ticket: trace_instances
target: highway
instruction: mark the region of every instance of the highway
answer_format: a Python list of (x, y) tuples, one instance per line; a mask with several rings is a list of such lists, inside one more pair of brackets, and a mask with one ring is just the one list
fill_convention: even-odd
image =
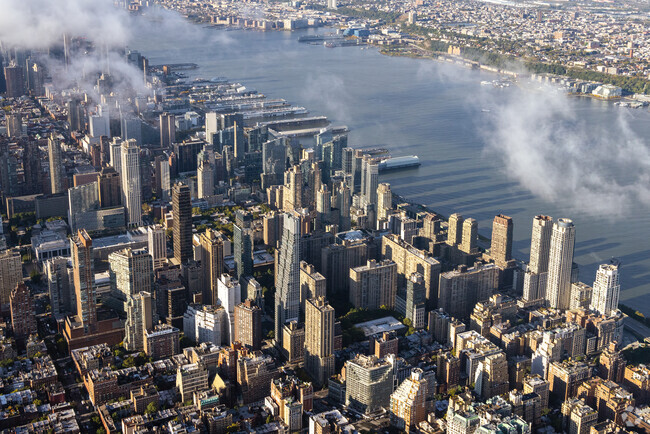
[(642, 336), (646, 338), (650, 337), (650, 328), (631, 318), (625, 318), (624, 327), (636, 335)]

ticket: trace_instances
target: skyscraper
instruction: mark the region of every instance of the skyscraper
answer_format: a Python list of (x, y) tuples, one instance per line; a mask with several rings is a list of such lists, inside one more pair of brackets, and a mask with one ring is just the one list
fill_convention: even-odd
[(325, 384), (330, 376), (333, 375), (335, 366), (335, 359), (333, 351), (334, 347), (334, 331), (335, 313), (334, 308), (329, 305), (324, 296), (307, 299), (305, 305), (305, 368), (317, 384)]
[(571, 219), (561, 218), (554, 225), (551, 237), (548, 270), (548, 275), (546, 291), (546, 299), (550, 307), (564, 310), (568, 309), (570, 305), (571, 285), (571, 277), (575, 239), (575, 227)]
[(126, 301), (128, 297), (144, 291), (151, 292), (153, 281), (153, 262), (152, 257), (147, 249), (134, 249), (128, 248), (109, 254), (109, 272), (111, 280), (112, 291), (124, 301)]
[(377, 210), (377, 220), (388, 220), (388, 214), (392, 208), (392, 195), (389, 183), (382, 183), (378, 185), (377, 194), (378, 199)]
[(453, 213), (449, 218), (448, 221), (447, 244), (460, 246), (463, 238), (463, 223), (464, 219), (463, 216), (457, 213)]
[(478, 223), (474, 218), (469, 218), (464, 220), (462, 228), (462, 241), (460, 246), (460, 250), (468, 254), (473, 254), (477, 253), (478, 249)]
[(122, 188), (120, 175), (113, 167), (104, 167), (98, 176), (99, 188), (99, 192), (100, 208), (110, 208), (122, 205)]
[(0, 254), (0, 304), (2, 312), (8, 312), (9, 310), (10, 297), (11, 293), (18, 283), (22, 281), (22, 264), (20, 252), (17, 250), (6, 250)]
[(302, 201), (303, 187), (302, 172), (299, 165), (295, 165), (286, 171), (284, 177), (283, 209), (288, 212), (292, 212), (292, 211), (303, 207)]
[(174, 257), (177, 262), (181, 264), (192, 258), (192, 220), (191, 195), (189, 187), (181, 183), (177, 183), (173, 185), (172, 198), (173, 226), (173, 235)]
[(379, 359), (374, 356), (357, 355), (357, 357), (346, 362), (346, 390), (345, 403), (357, 411), (368, 414), (389, 406), (391, 394), (395, 383), (394, 372), (393, 359), (385, 358)]
[(235, 319), (234, 314), (235, 306), (241, 303), (241, 285), (233, 278), (226, 274), (222, 274), (217, 282), (217, 292), (219, 304), (224, 307), (228, 319), (227, 336), (226, 342), (231, 344), (234, 340)]
[(300, 256), (300, 219), (297, 215), (290, 213), (284, 214), (283, 231), (279, 251), (276, 270), (275, 323), (274, 327), (276, 346), (282, 349), (282, 329), (285, 323), (292, 320), (298, 320), (299, 316), (300, 298), (300, 268), (299, 264)]
[(149, 253), (152, 257), (154, 270), (163, 267), (166, 261), (167, 252), (166, 241), (166, 236), (164, 228), (160, 225), (156, 224), (147, 228), (148, 242), (148, 249)]
[(139, 158), (140, 148), (135, 140), (131, 139), (122, 142), (121, 163), (121, 170), (120, 174), (122, 183), (122, 190), (123, 202), (126, 213), (126, 222), (129, 227), (142, 226), (141, 189), (140, 163)]
[(252, 299), (247, 299), (242, 303), (235, 306), (234, 313), (235, 326), (234, 327), (234, 341), (237, 341), (253, 350), (260, 350), (262, 339), (262, 310)]
[(47, 280), (52, 312), (55, 316), (68, 314), (74, 312), (74, 294), (71, 290), (67, 265), (68, 259), (64, 257), (55, 257), (44, 262), (44, 273)]
[(175, 140), (176, 129), (175, 122), (175, 115), (166, 112), (161, 114), (159, 118), (160, 136), (161, 148), (166, 149), (171, 147)]
[(611, 262), (613, 263), (600, 265), (597, 271), (595, 282), (594, 280), (591, 308), (602, 315), (610, 315), (610, 313), (618, 308), (618, 304), (620, 292), (619, 275), (619, 262)]
[(203, 198), (214, 195), (214, 182), (215, 178), (214, 173), (214, 156), (213, 152), (207, 150), (205, 148), (197, 155), (197, 174), (198, 198)]
[(390, 308), (394, 308), (397, 289), (397, 264), (391, 260), (387, 259), (380, 262), (373, 260), (369, 260), (366, 265), (349, 269), (349, 283), (350, 287), (349, 298), (351, 304), (357, 308), (372, 309), (377, 309), (384, 305)]
[(83, 327), (86, 334), (94, 330), (97, 321), (96, 302), (96, 291), (94, 275), (94, 261), (92, 251), (92, 240), (84, 229), (80, 229), (72, 241), (73, 278), (75, 293), (77, 316)]
[(512, 258), (513, 226), (512, 218), (501, 214), (496, 216), (493, 221), (491, 246), (490, 251), (490, 255), (491, 257), (499, 267), (505, 267)]
[(545, 299), (548, 273), (548, 262), (550, 250), (550, 244), (553, 225), (552, 217), (542, 215), (534, 216), (533, 222), (531, 240), (531, 248), (530, 259), (526, 273), (524, 277), (523, 300), (530, 301)]
[(11, 293), (10, 302), (11, 319), (14, 336), (18, 339), (25, 339), (37, 331), (32, 297), (28, 288), (23, 282), (19, 282)]
[(223, 259), (224, 239), (221, 233), (217, 232), (209, 228), (199, 236), (201, 250), (202, 265), (204, 276), (204, 290), (202, 296), (202, 303), (208, 305), (216, 305), (218, 300), (218, 281), (223, 273), (224, 264)]
[(300, 289), (301, 311), (304, 311), (306, 299), (315, 298), (326, 295), (326, 279), (318, 272), (316, 270), (314, 266), (304, 261), (300, 261)]
[(390, 416), (391, 424), (401, 430), (408, 432), (419, 423), (426, 419), (426, 407), (425, 403), (428, 392), (428, 384), (421, 369), (416, 368), (411, 372), (411, 377), (404, 380), (391, 396), (390, 401)]
[(249, 276), (253, 274), (253, 233), (250, 227), (251, 214), (239, 209), (236, 213), (236, 221), (233, 227), (233, 241), (235, 268), (235, 275), (239, 280), (244, 276)]
[(51, 193), (55, 194), (64, 192), (63, 172), (64, 170), (61, 154), (60, 142), (54, 137), (50, 136), (48, 139), (48, 145), (49, 165), (51, 185)]
[(365, 179), (364, 185), (365, 189), (363, 192), (364, 205), (377, 205), (377, 192), (379, 175), (378, 168), (378, 162), (367, 155), (363, 161), (363, 175)]
[(12, 64), (4, 68), (4, 73), (6, 84), (6, 94), (7, 98), (18, 98), (25, 94), (25, 82), (24, 78), (23, 67)]
[(144, 351), (144, 333), (148, 330), (152, 330), (154, 323), (154, 312), (155, 306), (150, 292), (144, 291), (128, 296), (126, 308), (126, 314), (124, 345), (125, 349), (129, 351)]
[(110, 164), (115, 170), (119, 174), (121, 174), (122, 162), (122, 142), (119, 137), (115, 137), (110, 144)]

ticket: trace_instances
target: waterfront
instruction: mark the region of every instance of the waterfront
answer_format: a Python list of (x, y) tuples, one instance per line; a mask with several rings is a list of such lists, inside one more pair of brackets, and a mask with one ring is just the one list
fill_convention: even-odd
[[(597, 266), (614, 255), (623, 261), (621, 301), (650, 315), (650, 254), (647, 204), (626, 200), (624, 212), (612, 217), (614, 194), (598, 199), (568, 183), (567, 194), (554, 195), (529, 183), (523, 186), (516, 162), (510, 161), (506, 168), (501, 152), (508, 149), (485, 145), (501, 138), (503, 134), (493, 134), (493, 129), (509, 133), (495, 117), (516, 112), (521, 101), (537, 98), (543, 102), (547, 97), (516, 88), (494, 89), (480, 86), (480, 82), (495, 76), (428, 60), (383, 56), (374, 49), (351, 47), (331, 49), (320, 46), (298, 43), (298, 37), (306, 33), (238, 31), (215, 30), (195, 26), (192, 35), (177, 35), (161, 30), (158, 35), (144, 34), (132, 46), (142, 51), (153, 64), (191, 62), (199, 64), (200, 68), (187, 74), (201, 77), (225, 76), (264, 93), (271, 98), (284, 98), (293, 104), (306, 107), (314, 115), (326, 115), (337, 125), (344, 124), (351, 128), (350, 143), (353, 147), (380, 146), (388, 148), (397, 156), (416, 154), (422, 164), (418, 169), (382, 174), (382, 181), (390, 182), (395, 192), (446, 215), (456, 211), (478, 220), (481, 234), (489, 237), (493, 215), (502, 213), (512, 216), (515, 223), (515, 256), (528, 259), (531, 218), (539, 213), (574, 219), (577, 229), (575, 260), (581, 266), (580, 279), (592, 285)], [(579, 98), (551, 99), (562, 116), (538, 113), (546, 129), (610, 133), (613, 140), (629, 139), (627, 128), (639, 137), (649, 137), (650, 116), (646, 110), (626, 110), (602, 101)], [(611, 173), (596, 165), (606, 176), (621, 177), (617, 182), (625, 184), (625, 173)], [(584, 195), (599, 206), (586, 209), (580, 201)], [(537, 114), (533, 111), (513, 120), (535, 120)], [(599, 147), (595, 157), (607, 162), (608, 155)], [(611, 152), (615, 154), (619, 144), (612, 141)], [(538, 176), (537, 183), (546, 181)]]

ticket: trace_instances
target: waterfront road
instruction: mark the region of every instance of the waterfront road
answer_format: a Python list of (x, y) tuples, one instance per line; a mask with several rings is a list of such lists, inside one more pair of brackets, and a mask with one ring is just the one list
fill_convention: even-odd
[(650, 328), (631, 318), (625, 318), (624, 327), (636, 335), (646, 338), (650, 337)]

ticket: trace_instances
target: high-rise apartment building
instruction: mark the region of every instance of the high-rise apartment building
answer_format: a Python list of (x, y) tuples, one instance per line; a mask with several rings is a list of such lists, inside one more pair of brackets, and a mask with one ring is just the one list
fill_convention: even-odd
[(111, 253), (108, 258), (109, 264), (109, 273), (111, 280), (111, 297), (112, 307), (122, 314), (126, 312), (126, 304), (131, 296), (144, 291), (151, 293), (153, 281), (153, 260), (147, 249), (134, 249), (129, 248)]
[(463, 216), (457, 213), (454, 213), (449, 217), (448, 222), (447, 240), (447, 244), (454, 246), (460, 246), (463, 238), (463, 223), (464, 219)]
[(48, 148), (49, 164), (51, 187), (51, 193), (56, 194), (64, 192), (64, 179), (63, 179), (65, 167), (63, 165), (61, 147), (59, 140), (52, 136), (48, 138)]
[(55, 257), (44, 262), (44, 273), (47, 280), (52, 312), (55, 316), (60, 316), (72, 313), (74, 312), (74, 293), (71, 289), (71, 285), (69, 271), (67, 266), (68, 258), (62, 257)]
[(366, 265), (358, 267), (351, 268), (349, 272), (350, 286), (349, 300), (356, 308), (377, 309), (384, 305), (393, 308), (395, 305), (395, 301), (397, 290), (397, 264), (391, 260), (387, 259), (380, 262), (373, 260), (368, 261)]
[(222, 274), (217, 283), (217, 292), (219, 304), (224, 307), (228, 319), (226, 331), (227, 331), (227, 335), (226, 342), (230, 343), (234, 341), (234, 333), (235, 323), (234, 312), (235, 306), (241, 303), (241, 287), (237, 280), (226, 274)]
[[(401, 305), (403, 299), (404, 314), (405, 318), (409, 319), (414, 328), (423, 328), (425, 325), (425, 315), (426, 291), (422, 274), (418, 273), (412, 273), (409, 277), (406, 283), (406, 287), (403, 296), (397, 298), (401, 300), (397, 304)], [(400, 305), (399, 310), (402, 310)]]
[(468, 218), (463, 221), (462, 230), (462, 240), (460, 246), (460, 250), (468, 254), (474, 254), (478, 252), (478, 222), (472, 218)]
[(142, 215), (141, 198), (142, 192), (140, 170), (140, 157), (139, 159), (140, 148), (134, 139), (130, 139), (122, 142), (120, 175), (122, 183), (122, 192), (123, 202), (125, 209), (127, 226), (137, 227), (142, 225)]
[(274, 328), (276, 344), (279, 348), (282, 348), (282, 329), (285, 324), (290, 321), (299, 319), (300, 297), (300, 218), (296, 215), (288, 213), (284, 215), (283, 230), (276, 267), (275, 324)]
[(553, 225), (551, 239), (549, 257), (547, 285), (546, 290), (546, 299), (550, 307), (565, 310), (570, 307), (570, 299), (572, 278), (571, 278), (575, 237), (575, 227), (571, 219), (561, 218)]
[(378, 200), (377, 205), (377, 220), (388, 220), (388, 214), (392, 208), (392, 194), (390, 184), (386, 183), (379, 183), (377, 190), (377, 196)]
[(145, 348), (145, 331), (153, 329), (155, 314), (155, 304), (150, 292), (144, 291), (127, 296), (124, 346), (127, 351), (143, 351)]
[(10, 308), (12, 325), (14, 336), (18, 339), (25, 339), (37, 331), (32, 297), (29, 290), (25, 284), (20, 281), (11, 293), (10, 300)]
[(214, 194), (215, 181), (214, 170), (214, 161), (213, 153), (207, 152), (205, 149), (199, 153), (197, 157), (197, 198), (203, 198), (215, 195)]
[(484, 301), (488, 299), (498, 287), (499, 281), (499, 270), (494, 263), (485, 265), (478, 263), (470, 269), (463, 265), (456, 270), (443, 273), (440, 275), (438, 301), (438, 306), (450, 315), (459, 318), (468, 318), (472, 310), (477, 302)]
[(325, 384), (330, 376), (334, 374), (335, 363), (334, 350), (334, 331), (335, 313), (334, 308), (330, 306), (324, 296), (307, 299), (305, 303), (305, 367), (307, 371), (317, 384)]
[(236, 220), (233, 226), (233, 244), (235, 267), (235, 274), (239, 280), (244, 276), (251, 276), (253, 273), (253, 232), (250, 227), (250, 223), (252, 218), (251, 214), (239, 209), (236, 213)]
[(191, 195), (189, 187), (181, 183), (177, 183), (173, 185), (172, 200), (173, 224), (173, 236), (174, 258), (179, 264), (183, 264), (193, 257), (192, 248), (192, 218)]
[(303, 183), (302, 172), (300, 166), (296, 165), (286, 171), (284, 177), (283, 209), (284, 211), (289, 212), (299, 209), (303, 207), (302, 199), (303, 191)]
[(618, 309), (618, 304), (620, 292), (619, 275), (619, 262), (612, 262), (614, 263), (600, 265), (597, 271), (593, 287), (591, 308), (602, 315), (609, 315), (614, 310)]
[(165, 149), (170, 148), (175, 141), (176, 128), (175, 121), (175, 115), (166, 112), (161, 114), (159, 118), (160, 138), (161, 148)]
[(76, 313), (79, 321), (82, 325), (86, 334), (94, 330), (97, 320), (96, 295), (94, 268), (94, 260), (92, 252), (92, 240), (84, 229), (80, 229), (77, 234), (72, 240), (71, 244), (72, 248), (73, 276), (76, 304)]
[(501, 215), (496, 215), (493, 221), (490, 255), (491, 257), (499, 267), (506, 267), (508, 263), (512, 258), (513, 228), (513, 221), (511, 217), (499, 214)]
[(552, 217), (542, 215), (534, 216), (532, 230), (530, 259), (526, 273), (524, 277), (523, 299), (529, 301), (545, 299), (548, 273), (548, 263), (550, 251), (550, 245), (553, 228), (553, 222)]
[(25, 94), (25, 83), (23, 67), (16, 65), (12, 63), (11, 65), (4, 67), (4, 72), (6, 87), (6, 98), (19, 98)]
[(8, 313), (9, 309), (10, 297), (11, 293), (18, 283), (22, 281), (22, 262), (20, 252), (17, 250), (6, 250), (0, 254), (0, 305), (2, 306), (1, 310)]
[(304, 312), (306, 299), (322, 297), (326, 296), (326, 279), (318, 272), (316, 270), (314, 266), (304, 261), (300, 261), (300, 290), (301, 312)]
[(390, 401), (390, 415), (391, 425), (401, 430), (408, 432), (418, 424), (426, 419), (427, 412), (425, 405), (426, 397), (428, 393), (428, 384), (421, 369), (416, 368), (411, 372), (411, 376), (402, 382), (391, 396)]
[(227, 337), (228, 319), (226, 311), (223, 306), (202, 305), (189, 305), (183, 316), (183, 329), (185, 336), (198, 344), (208, 342), (217, 345), (228, 344)]
[(216, 305), (218, 298), (218, 282), (224, 270), (224, 238), (221, 233), (208, 228), (199, 238), (201, 249), (201, 254), (202, 266), (204, 277), (202, 303)]
[(377, 161), (369, 156), (364, 156), (362, 166), (363, 205), (377, 205), (377, 192), (379, 181), (378, 161)]
[(262, 342), (262, 317), (263, 313), (261, 308), (255, 304), (254, 300), (248, 299), (237, 305), (234, 310), (234, 340), (253, 350), (260, 350)]
[(162, 268), (166, 262), (167, 251), (166, 236), (164, 228), (160, 224), (155, 224), (147, 227), (148, 251), (152, 258), (154, 270)]
[(98, 176), (100, 208), (110, 208), (122, 205), (122, 186), (120, 174), (112, 167), (104, 167)]

